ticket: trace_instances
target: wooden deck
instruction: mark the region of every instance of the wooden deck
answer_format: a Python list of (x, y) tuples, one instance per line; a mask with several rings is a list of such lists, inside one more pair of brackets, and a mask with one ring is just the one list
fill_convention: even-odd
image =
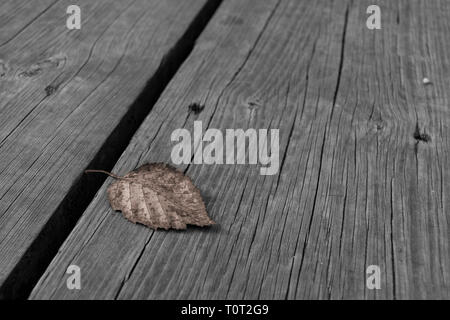
[[(76, 1), (82, 9), (82, 30), (67, 30), (65, 10), (73, 2), (42, 0), (32, 4), (28, 1), (3, 1), (0, 5), (0, 254), (0, 298), (63, 299), (450, 299), (450, 35), (450, 3), (443, 0), (356, 1), (302, 0), (192, 0)], [(210, 217), (218, 224), (210, 228), (189, 227), (187, 231), (156, 231), (131, 223), (110, 208), (105, 191), (113, 179), (82, 174), (85, 169), (104, 169), (122, 175), (147, 162), (171, 162), (171, 133), (180, 127), (193, 131), (194, 121), (202, 121), (204, 129), (280, 129), (280, 166), (277, 174), (264, 176), (256, 165), (180, 165), (201, 191)], [(374, 3), (382, 9), (382, 30), (368, 30), (366, 8)], [(372, 264), (381, 267), (381, 289), (371, 290), (366, 286), (366, 268)], [(81, 290), (68, 290), (66, 268), (72, 264), (81, 267)], [(188, 107), (195, 102), (205, 107), (201, 112), (194, 112)]]

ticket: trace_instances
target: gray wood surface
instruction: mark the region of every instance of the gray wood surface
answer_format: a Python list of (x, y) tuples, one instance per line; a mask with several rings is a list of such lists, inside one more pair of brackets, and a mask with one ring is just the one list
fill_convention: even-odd
[[(382, 9), (382, 29), (375, 31), (366, 28), (368, 1), (329, 1), (267, 0), (225, 0), (197, 43), (195, 48), (134, 137), (113, 171), (121, 175), (147, 162), (170, 160), (172, 130), (183, 127), (192, 130), (194, 120), (200, 120), (211, 128), (280, 128), (281, 165), (279, 176), (260, 176), (258, 167), (245, 165), (191, 165), (185, 168), (204, 195), (209, 213), (218, 225), (210, 229), (191, 228), (184, 232), (153, 231), (131, 223), (110, 209), (105, 190), (112, 180), (105, 183), (32, 292), (31, 299), (101, 298), (106, 299), (230, 298), (327, 299), (351, 298), (362, 299), (450, 298), (449, 219), (448, 209), (450, 204), (449, 119), (450, 50), (448, 39), (450, 4), (445, 1), (375, 1)], [(67, 290), (65, 270), (71, 263), (81, 267), (82, 290)], [(366, 267), (377, 264), (381, 269), (381, 290), (366, 289)], [(204, 103), (205, 109), (197, 116), (187, 107), (194, 102)], [(433, 84), (423, 85), (423, 77), (428, 77)]]
[[(83, 170), (91, 163), (106, 164), (121, 153), (120, 144), (127, 143), (127, 130), (115, 131), (119, 125), (123, 129), (137, 127), (135, 116), (144, 117), (151, 108), (149, 97), (156, 95), (164, 81), (164, 73), (169, 73), (180, 54), (187, 51), (192, 31), (188, 33), (194, 21), (203, 11), (208, 0), (96, 1), (79, 0), (75, 3), (81, 8), (81, 30), (67, 30), (66, 25), (66, 8), (73, 2), (65, 1), (1, 1), (0, 6), (0, 256), (0, 297), (16, 297), (37, 272), (56, 243), (65, 236), (64, 231), (76, 217), (69, 209), (79, 206), (84, 200), (86, 187), (79, 183)], [(77, 185), (77, 193), (72, 193)], [(144, 89), (146, 97), (141, 96)]]

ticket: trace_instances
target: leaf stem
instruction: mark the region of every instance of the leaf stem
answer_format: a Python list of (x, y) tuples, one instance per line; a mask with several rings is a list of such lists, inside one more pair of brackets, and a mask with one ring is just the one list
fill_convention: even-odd
[(123, 179), (123, 177), (118, 176), (109, 172), (102, 170), (85, 170), (85, 173), (102, 173), (110, 176), (116, 179)]

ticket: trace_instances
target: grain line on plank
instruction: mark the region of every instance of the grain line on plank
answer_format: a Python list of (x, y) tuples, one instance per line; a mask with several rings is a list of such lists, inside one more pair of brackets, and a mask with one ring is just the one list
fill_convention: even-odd
[[(57, 209), (7, 277), (0, 287), (0, 298), (8, 298), (21, 299), (26, 298), (49, 264), (61, 245), (69, 234), (82, 214), (106, 179), (107, 178), (100, 175), (93, 175), (87, 176), (80, 173), (80, 177), (73, 185)], [(219, 6), (222, 0), (209, 0), (199, 12), (185, 32), (163, 59), (155, 74), (149, 80), (141, 93), (115, 128), (86, 168), (96, 167), (111, 170), (146, 116), (150, 111), (167, 85), (191, 52), (196, 40), (203, 30)]]

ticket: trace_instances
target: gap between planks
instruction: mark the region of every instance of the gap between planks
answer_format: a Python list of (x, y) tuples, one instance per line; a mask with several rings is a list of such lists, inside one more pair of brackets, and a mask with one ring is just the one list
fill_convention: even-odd
[[(0, 287), (0, 299), (23, 299), (28, 297), (32, 289), (46, 269), (62, 244), (74, 227), (76, 223), (106, 179), (103, 175), (85, 175), (81, 172), (80, 175), (56, 210), (31, 244)], [(155, 74), (149, 79), (144, 89), (132, 104), (126, 113), (101, 147), (94, 158), (86, 168), (102, 168), (106, 170), (112, 169), (133, 136), (146, 117), (151, 111), (154, 105), (166, 87), (193, 49), (196, 40), (204, 29), (223, 0), (208, 0), (181, 37), (163, 59)]]

